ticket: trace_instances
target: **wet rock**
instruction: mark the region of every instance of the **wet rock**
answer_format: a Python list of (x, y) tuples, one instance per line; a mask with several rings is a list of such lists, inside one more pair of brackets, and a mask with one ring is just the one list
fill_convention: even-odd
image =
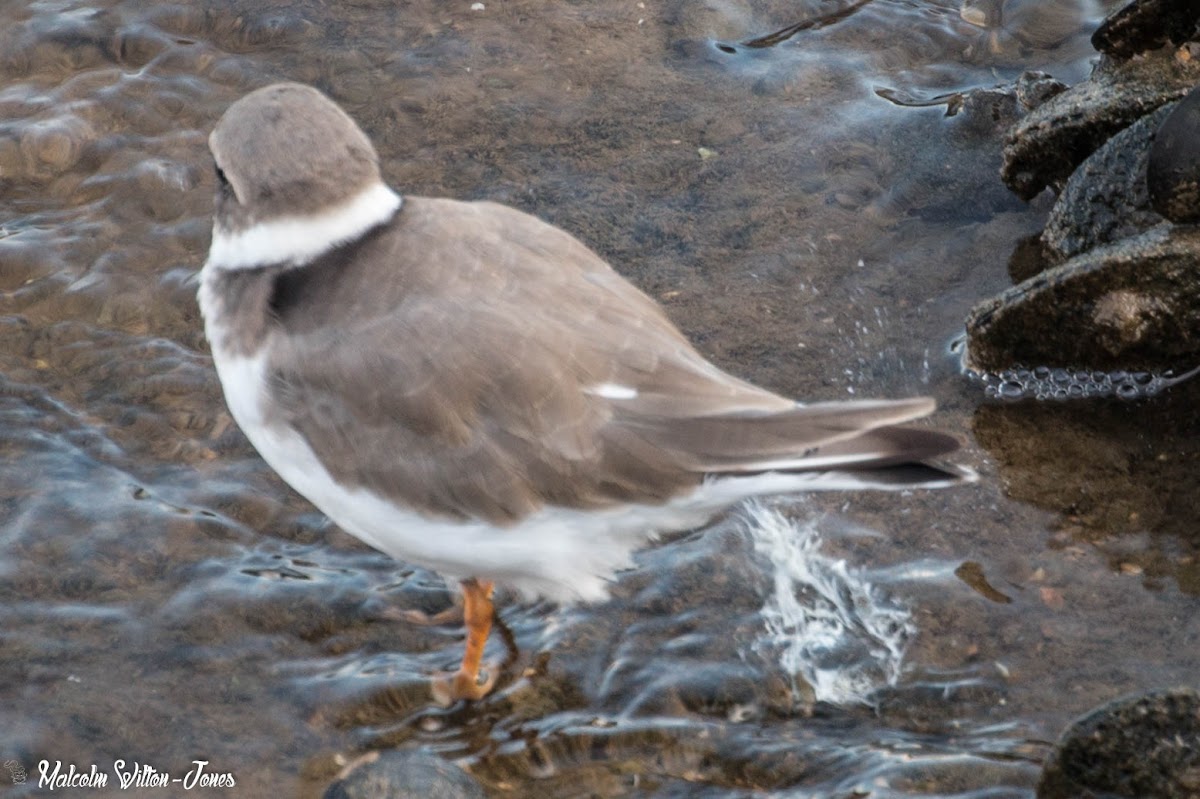
[(1194, 0), (1134, 0), (1110, 14), (1091, 37), (1092, 44), (1099, 51), (1115, 58), (1125, 59), (1149, 50), (1158, 48), (1169, 42), (1178, 45), (1194, 35), (1200, 22), (1200, 9)]
[(1163, 51), (1140, 59), (1123, 62), (1103, 61), (1090, 79), (1054, 97), (1027, 115), (1009, 131), (1003, 151), (1002, 180), (1022, 198), (1031, 199), (1047, 187), (1061, 185), (1090, 154), (1119, 131), (1165, 104), (1181, 97), (1200, 81), (1200, 61), (1175, 59), (1172, 53)]
[(1041, 238), (1045, 254), (1052, 263), (1059, 263), (1094, 247), (1110, 243), (1142, 232), (1162, 222), (1162, 218), (1151, 206), (1146, 187), (1146, 169), (1156, 129), (1171, 112), (1172, 104), (1161, 108), (1117, 134), (1083, 163), (1072, 175), (1050, 214)]
[(1054, 265), (1056, 261), (1043, 245), (1041, 233), (1019, 239), (1009, 257), (1007, 268), (1010, 277), (1015, 284), (1028, 279)]
[(483, 799), (486, 795), (478, 782), (461, 768), (437, 756), (422, 750), (407, 750), (370, 754), (351, 766), (349, 772), (328, 787), (323, 796), (328, 799)]
[(1102, 369), (1141, 369), (1152, 371), (1186, 368), (1200, 362), (1200, 273), (1195, 266), (1200, 257), (1200, 229), (1162, 225), (1138, 236), (1086, 252), (1025, 281), (974, 308), (967, 319), (969, 368), (992, 373), (1014, 364), (1084, 365)]
[(1147, 158), (1146, 186), (1150, 202), (1158, 213), (1178, 223), (1200, 223), (1200, 87), (1196, 87), (1175, 106), (1158, 128)]
[(1116, 700), (1091, 712), (1071, 725), (1061, 738), (1046, 764), (1037, 791), (1037, 799), (1080, 799), (1098, 796), (1127, 797), (1131, 799), (1195, 799), (1200, 796), (1200, 694), (1190, 688), (1156, 691)]
[[(1129, 60), (1102, 59), (1089, 80), (1047, 98), (1011, 128), (1006, 138), (1001, 176), (1010, 189), (1028, 201), (1049, 186), (1060, 194), (1040, 237), (1020, 242), (1008, 267), (1018, 285), (973, 309), (968, 318), (968, 368), (983, 370), (986, 385), (1005, 397), (1002, 375), (1039, 368), (1110, 369), (1123, 373), (1165, 371), (1163, 387), (1200, 360), (1200, 346), (1188, 327), (1200, 314), (1200, 296), (1190, 263), (1197, 257), (1197, 234), (1163, 224), (1164, 210), (1181, 223), (1200, 218), (1200, 150), (1194, 143), (1200, 115), (1182, 111), (1176, 102), (1200, 83), (1200, 60), (1167, 47)], [(1177, 41), (1179, 29), (1194, 32), (1200, 12), (1193, 1), (1136, 2), (1111, 17), (1105, 46), (1133, 52), (1148, 40), (1150, 26), (1157, 24), (1164, 41)], [(1063, 386), (1069, 396), (1109, 396), (1107, 386)], [(1138, 385), (1121, 383), (1120, 396), (1147, 396)], [(1035, 395), (1060, 396), (1059, 388), (1049, 384)], [(1027, 396), (1018, 384), (1012, 396)], [(1178, 16), (1192, 20), (1179, 28)], [(1152, 20), (1171, 13), (1172, 20)]]
[(1026, 71), (1019, 76), (1015, 84), (1016, 96), (1018, 101), (1023, 109), (1028, 111), (1041, 105), (1069, 88), (1066, 84), (1043, 72), (1037, 71)]
[(1001, 3), (996, 0), (963, 0), (960, 6), (960, 16), (965, 22), (978, 27), (985, 28), (997, 26), (1001, 20)]

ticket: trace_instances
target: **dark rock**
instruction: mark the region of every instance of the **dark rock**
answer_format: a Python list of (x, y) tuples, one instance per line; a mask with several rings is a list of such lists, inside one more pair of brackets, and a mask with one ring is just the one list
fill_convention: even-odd
[(1037, 791), (1037, 799), (1082, 799), (1086, 797), (1109, 796), (1133, 799), (1197, 799), (1200, 795), (1200, 694), (1187, 688), (1157, 691), (1116, 700), (1089, 713), (1072, 724), (1063, 735), (1046, 763)]
[(1170, 113), (1173, 104), (1162, 108), (1136, 122), (1113, 137), (1084, 162), (1072, 175), (1050, 214), (1042, 235), (1046, 255), (1051, 263), (1060, 263), (1089, 249), (1140, 233), (1162, 222), (1162, 217), (1151, 208), (1146, 188), (1146, 168), (1156, 128)]
[[(983, 371), (987, 390), (1014, 397), (1025, 395), (1026, 381), (1004, 377), (1013, 368), (1062, 367), (1172, 373), (1200, 362), (1200, 341), (1192, 326), (1200, 317), (1200, 283), (1193, 264), (1200, 254), (1200, 233), (1170, 231), (1163, 221), (1164, 210), (1176, 221), (1200, 220), (1200, 147), (1195, 146), (1200, 117), (1170, 107), (1200, 82), (1200, 61), (1184, 49), (1162, 48), (1162, 43), (1183, 41), (1195, 32), (1200, 10), (1197, 0), (1148, 0), (1135, 2), (1110, 17), (1097, 40), (1112, 54), (1124, 56), (1150, 50), (1134, 60), (1102, 59), (1089, 79), (1064, 92), (1047, 83), (1045, 91), (1025, 90), (1032, 110), (1007, 132), (1000, 175), (1009, 188), (1027, 201), (1049, 186), (1061, 194), (1039, 239), (1021, 242), (1010, 259), (1009, 272), (1020, 284), (975, 308), (968, 317), (968, 368)], [(1064, 387), (1066, 395), (1107, 396), (1108, 384)], [(1035, 382), (1035, 396), (1063, 394), (1058, 387)], [(1135, 385), (1120, 384), (1122, 397), (1150, 395)]]
[(1088, 156), (1116, 133), (1163, 105), (1181, 97), (1200, 81), (1200, 62), (1178, 59), (1163, 50), (1143, 58), (1124, 62), (1103, 61), (1089, 80), (1055, 96), (1028, 114), (1009, 131), (1003, 153), (1002, 180), (1019, 196), (1029, 200), (1047, 187), (1061, 185)]
[(1161, 47), (1169, 42), (1177, 46), (1195, 34), (1200, 20), (1200, 8), (1194, 0), (1134, 0), (1110, 14), (1094, 33), (1091, 40), (1094, 47), (1099, 51), (1115, 58), (1128, 58), (1146, 51)]
[(1051, 258), (1041, 238), (1041, 233), (1019, 239), (1009, 258), (1007, 269), (1010, 277), (1014, 283), (1020, 283), (1055, 265), (1057, 261)]
[(1195, 269), (1200, 256), (1200, 229), (1162, 225), (1135, 237), (1089, 251), (1040, 274), (976, 306), (967, 318), (967, 367), (992, 373), (1018, 364), (1157, 371), (1189, 367), (1200, 362), (1200, 270)]
[(1178, 103), (1161, 123), (1148, 154), (1146, 185), (1150, 202), (1157, 212), (1177, 223), (1200, 223), (1200, 86)]
[(423, 750), (401, 750), (372, 754), (362, 759), (349, 773), (329, 786), (324, 794), (324, 799), (483, 799), (487, 796), (480, 784), (464, 770), (444, 759)]

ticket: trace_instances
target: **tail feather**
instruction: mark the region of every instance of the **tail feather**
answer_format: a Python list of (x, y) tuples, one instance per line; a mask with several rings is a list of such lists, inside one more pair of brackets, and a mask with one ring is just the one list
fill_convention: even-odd
[(809, 490), (827, 490), (831, 489), (848, 490), (866, 489), (879, 490), (932, 489), (974, 482), (978, 474), (968, 468), (950, 464), (913, 462), (871, 469), (850, 471), (836, 470), (821, 472)]
[(730, 473), (739, 472), (744, 473), (768, 471), (799, 471), (841, 469), (872, 470), (935, 459), (951, 453), (959, 448), (961, 442), (955, 436), (936, 430), (902, 426), (889, 426), (866, 431), (854, 438), (840, 440), (810, 449), (804, 454), (778, 459), (749, 460), (736, 464), (728, 464), (707, 470), (713, 472)]
[[(716, 476), (772, 472), (806, 472), (885, 470), (938, 458), (956, 450), (961, 442), (953, 436), (936, 430), (907, 426), (903, 423), (928, 415), (936, 406), (931, 397), (900, 400), (873, 400), (795, 405), (782, 411), (717, 413), (696, 417), (633, 416), (622, 420), (641, 439), (688, 470)], [(879, 474), (878, 480), (892, 479)]]

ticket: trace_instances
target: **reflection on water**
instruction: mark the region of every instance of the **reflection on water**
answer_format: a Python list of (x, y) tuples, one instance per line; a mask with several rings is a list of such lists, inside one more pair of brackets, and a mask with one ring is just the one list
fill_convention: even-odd
[[(1050, 544), (1067, 550), (1081, 542), (1091, 542), (1119, 573), (1145, 580), (1158, 591), (1164, 589), (1163, 578), (1171, 578), (1184, 593), (1197, 594), (1196, 559), (1200, 551), (1200, 538), (1193, 523), (1200, 495), (1194, 463), (1200, 420), (1196, 401), (1200, 386), (1193, 379), (1139, 405), (1112, 401), (1087, 404), (1029, 403), (990, 406), (979, 409), (972, 421), (975, 436), (992, 453), (1013, 497), (1059, 514)], [(1055, 446), (1047, 446), (1054, 431), (1062, 437)]]
[[(1170, 396), (1106, 411), (985, 405), (940, 352), (973, 302), (1007, 284), (1004, 260), (1016, 241), (1041, 227), (1045, 203), (1019, 204), (997, 180), (999, 134), (1014, 110), (999, 94), (971, 93), (1039, 68), (1072, 82), (1088, 72), (1087, 36), (1103, 9), (1075, 0), (995, 3), (983, 14), (951, 0), (848, 2), (484, 3), (187, 3), (61, 1), (0, 8), (0, 474), (0, 755), (33, 773), (40, 758), (105, 768), (119, 757), (182, 774), (198, 756), (235, 775), (242, 795), (316, 795), (359, 748), (416, 745), (461, 761), (496, 795), (740, 795), (757, 788), (836, 796), (1030, 796), (1043, 741), (1079, 712), (1110, 696), (1194, 677), (1196, 543), (1192, 536), (1190, 417)], [(404, 192), (502, 200), (568, 228), (656, 297), (710, 356), (740, 375), (803, 398), (934, 393), (944, 405), (939, 424), (975, 435), (962, 457), (983, 475), (978, 485), (937, 495), (816, 497), (783, 512), (731, 517), (642, 553), (602, 605), (560, 609), (500, 598), (501, 613), (525, 653), (487, 703), (441, 710), (427, 700), (426, 675), (456, 662), (460, 630), (397, 624), (396, 608), (442, 609), (450, 596), (435, 577), (362, 548), (288, 491), (255, 456), (226, 414), (200, 331), (194, 279), (207, 247), (212, 187), (204, 137), (225, 106), (248, 90), (283, 77), (317, 84), (350, 110), (378, 143), (389, 180)], [(965, 95), (960, 111), (890, 104), (885, 96)], [(954, 574), (965, 561), (1008, 603), (993, 602)], [(765, 48), (744, 45), (792, 25), (796, 30)]]

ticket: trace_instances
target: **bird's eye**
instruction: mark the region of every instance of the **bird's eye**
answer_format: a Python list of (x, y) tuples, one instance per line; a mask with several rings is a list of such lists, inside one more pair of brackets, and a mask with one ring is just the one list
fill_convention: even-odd
[(221, 188), (224, 189), (229, 187), (229, 182), (223, 170), (219, 166), (214, 163), (214, 168), (216, 177)]

